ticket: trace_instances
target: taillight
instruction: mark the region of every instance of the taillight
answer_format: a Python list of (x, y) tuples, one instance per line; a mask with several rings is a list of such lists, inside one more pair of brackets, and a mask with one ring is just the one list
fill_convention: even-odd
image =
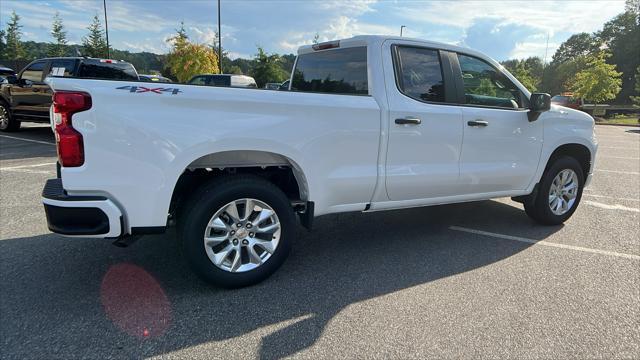
[(72, 114), (90, 109), (92, 105), (91, 98), (88, 93), (80, 92), (60, 91), (53, 94), (53, 106), (55, 129), (58, 157), (62, 166), (67, 167), (78, 167), (84, 164), (84, 157), (83, 138), (81, 134), (73, 128), (72, 121)]

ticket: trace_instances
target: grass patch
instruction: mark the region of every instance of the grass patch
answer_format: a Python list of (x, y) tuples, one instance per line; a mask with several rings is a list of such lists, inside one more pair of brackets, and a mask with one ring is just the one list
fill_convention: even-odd
[(629, 116), (617, 116), (614, 118), (607, 119), (603, 118), (598, 118), (600, 117), (595, 118), (596, 122), (597, 123), (602, 124), (606, 124), (629, 125), (639, 125), (640, 123), (638, 119), (638, 115), (631, 115)]

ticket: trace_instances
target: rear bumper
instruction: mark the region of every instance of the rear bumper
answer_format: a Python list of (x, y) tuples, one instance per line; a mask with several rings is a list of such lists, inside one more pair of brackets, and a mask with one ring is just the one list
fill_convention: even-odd
[(42, 199), (49, 229), (53, 232), (68, 236), (96, 237), (101, 238), (116, 238), (122, 235), (123, 226), (122, 221), (122, 214), (118, 207), (110, 200), (101, 196), (68, 196), (63, 188), (61, 179), (48, 179), (42, 193)]

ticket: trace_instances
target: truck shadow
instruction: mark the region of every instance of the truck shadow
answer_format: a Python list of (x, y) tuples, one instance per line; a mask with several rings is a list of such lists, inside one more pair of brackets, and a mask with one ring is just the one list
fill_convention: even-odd
[[(493, 231), (503, 223), (520, 232), (512, 234), (539, 240), (547, 238), (562, 227), (542, 227), (534, 225), (519, 208), (495, 201), (480, 202), (366, 214), (354, 213), (325, 216), (317, 219), (313, 233), (301, 229), (289, 260), (273, 277), (258, 285), (238, 290), (223, 290), (211, 287), (196, 278), (178, 254), (179, 248), (171, 233), (166, 236), (145, 237), (127, 249), (117, 249), (103, 240), (67, 239), (52, 235), (46, 235), (0, 241), (2, 268), (3, 349), (13, 357), (27, 357), (39, 348), (54, 357), (82, 356), (125, 357), (147, 357), (214, 342), (230, 340), (247, 335), (260, 338), (259, 357), (264, 358), (282, 358), (310, 347), (318, 340), (328, 323), (347, 306), (499, 262), (528, 248), (531, 244), (495, 239), (448, 229), (454, 225)], [(155, 279), (163, 296), (168, 302), (145, 320), (149, 324), (164, 323), (166, 331), (136, 334), (128, 330), (141, 308), (120, 306), (125, 323), (116, 321), (105, 303), (105, 274), (120, 264), (133, 264)], [(129, 304), (133, 301), (123, 292), (112, 292), (118, 298), (106, 300), (112, 303)], [(129, 283), (133, 280), (125, 274), (113, 283)], [(143, 284), (133, 284), (138, 294), (149, 288)], [(144, 304), (153, 304), (156, 299), (146, 299)], [(214, 344), (210, 349), (224, 344)]]

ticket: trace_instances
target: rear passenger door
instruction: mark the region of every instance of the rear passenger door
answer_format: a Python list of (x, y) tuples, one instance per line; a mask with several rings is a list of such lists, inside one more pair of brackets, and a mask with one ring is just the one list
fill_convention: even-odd
[(437, 49), (415, 46), (409, 43), (387, 41), (383, 46), (384, 69), (393, 69), (392, 79), (387, 74), (385, 83), (389, 107), (388, 147), (386, 161), (386, 189), (390, 200), (410, 200), (435, 198), (457, 195), (459, 190), (459, 163), (463, 132), (461, 107), (455, 103), (456, 93), (452, 79), (451, 66), (446, 52)]
[(500, 192), (508, 192), (526, 189), (532, 180), (537, 168), (542, 147), (543, 133), (543, 121), (529, 122), (527, 116), (528, 100), (524, 92), (499, 69), (481, 58), (464, 54), (457, 54), (452, 57), (462, 105), (464, 122), (464, 137), (461, 160), (461, 177), (462, 193), (473, 194), (484, 194)]

